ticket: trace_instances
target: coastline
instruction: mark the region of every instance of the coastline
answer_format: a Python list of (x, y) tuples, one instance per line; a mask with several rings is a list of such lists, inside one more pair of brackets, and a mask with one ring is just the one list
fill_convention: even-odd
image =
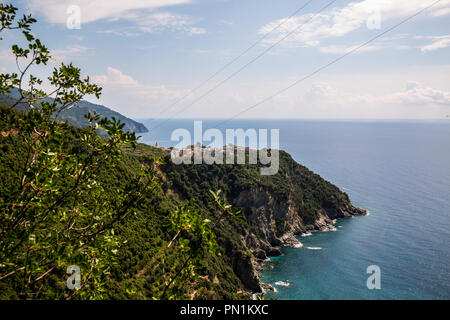
[[(370, 211), (355, 207), (360, 213), (333, 219), (332, 220), (325, 218), (319, 220), (315, 228), (306, 230), (303, 234), (297, 235), (287, 237), (286, 242), (279, 247), (281, 248), (288, 248), (288, 247), (307, 250), (322, 250), (322, 247), (312, 247), (306, 246), (297, 238), (304, 237), (309, 237), (314, 236), (314, 233), (333, 232), (337, 232), (338, 230), (335, 225), (338, 221), (350, 218), (354, 218), (356, 216), (370, 216)], [(280, 251), (280, 255), (269, 256), (262, 261), (257, 261), (256, 266), (259, 278), (260, 279), (263, 271), (275, 268), (271, 262), (285, 255)], [(252, 292), (253, 299), (260, 297), (264, 297), (269, 291), (274, 292), (278, 292), (277, 288), (273, 285), (260, 280), (262, 291), (261, 293)], [(289, 287), (291, 282), (288, 280), (280, 280), (275, 283), (276, 286)]]

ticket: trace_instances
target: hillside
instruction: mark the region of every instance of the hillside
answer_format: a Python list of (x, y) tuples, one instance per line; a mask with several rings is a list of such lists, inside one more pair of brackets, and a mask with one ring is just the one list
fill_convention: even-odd
[[(165, 152), (166, 165), (160, 167), (166, 178), (164, 190), (182, 199), (196, 198), (205, 210), (212, 210), (207, 194), (209, 189), (222, 190), (229, 202), (235, 206), (244, 209), (245, 223), (237, 223), (229, 220), (220, 227), (220, 242), (226, 261), (240, 281), (244, 289), (258, 293), (263, 291), (258, 272), (268, 257), (281, 255), (280, 248), (284, 246), (294, 246), (298, 243), (297, 236), (309, 231), (322, 231), (332, 228), (335, 219), (365, 214), (364, 210), (354, 207), (351, 203), (347, 194), (342, 192), (335, 186), (298, 163), (286, 152), (280, 150), (280, 171), (274, 176), (262, 176), (259, 171), (260, 165), (175, 165), (170, 162), (170, 156)], [(146, 158), (142, 156), (144, 150), (149, 154), (159, 150), (141, 144), (136, 152), (140, 161)]]
[[(137, 204), (134, 214), (121, 221), (114, 229), (124, 243), (109, 267), (110, 271), (105, 284), (107, 289), (104, 297), (112, 299), (151, 299), (157, 295), (163, 280), (163, 274), (160, 269), (155, 269), (155, 256), (171, 239), (167, 227), (169, 214), (185, 203), (193, 201), (202, 215), (214, 221), (221, 221), (214, 233), (220, 250), (218, 255), (204, 257), (198, 280), (188, 283), (179, 294), (185, 298), (202, 299), (249, 299), (252, 293), (262, 293), (264, 288), (258, 275), (266, 257), (280, 255), (282, 246), (295, 246), (298, 242), (295, 236), (310, 230), (324, 230), (332, 225), (334, 219), (366, 214), (364, 210), (354, 207), (346, 194), (333, 185), (294, 161), (286, 152), (280, 151), (280, 170), (275, 176), (260, 176), (258, 165), (175, 165), (171, 162), (169, 150), (138, 144), (136, 149), (124, 148), (119, 166), (103, 166), (97, 177), (106, 198), (115, 199), (118, 186), (132, 180), (144, 163), (156, 168), (159, 182), (156, 188)], [(0, 198), (7, 202), (19, 183), (21, 161), (17, 161), (21, 148), (10, 143), (16, 138), (2, 133), (0, 140), (0, 177), (3, 183), (0, 189)], [(243, 208), (244, 219), (234, 219), (228, 216), (223, 220), (218, 219), (221, 213), (209, 196), (209, 190), (221, 190), (225, 198), (235, 207)], [(61, 270), (46, 278), (40, 298), (50, 298), (65, 287), (65, 272)], [(0, 299), (20, 297), (14, 276), (0, 282)], [(76, 148), (84, 130), (62, 124), (68, 144), (63, 148)], [(155, 164), (155, 156), (163, 160), (161, 164)]]
[[(114, 117), (122, 122), (126, 124), (123, 130), (139, 133), (144, 133), (149, 131), (143, 124), (126, 117), (119, 113), (110, 109), (105, 106), (88, 102), (88, 101), (83, 100), (78, 102), (76, 106), (66, 110), (60, 113), (57, 120), (62, 121), (66, 121), (72, 125), (83, 128), (88, 126), (88, 122), (84, 117), (87, 113), (95, 111), (105, 117), (109, 118)], [(20, 97), (18, 89), (13, 89), (11, 93), (7, 95), (0, 95), (0, 106), (10, 106), (17, 101)], [(24, 105), (19, 105), (18, 107), (19, 111), (24, 109)], [(46, 100), (50, 102), (53, 100), (49, 98)]]
[[(221, 248), (221, 256), (209, 261), (205, 270), (205, 280), (201, 285), (205, 290), (207, 298), (229, 299), (238, 297), (234, 294), (240, 290), (251, 293), (262, 293), (264, 285), (260, 281), (259, 272), (268, 256), (276, 256), (281, 254), (280, 248), (284, 246), (293, 246), (297, 244), (296, 236), (308, 231), (321, 231), (331, 227), (335, 219), (365, 214), (364, 210), (354, 207), (346, 194), (333, 185), (299, 164), (286, 152), (280, 151), (280, 169), (277, 175), (263, 177), (259, 172), (259, 165), (175, 165), (171, 163), (168, 150), (140, 144), (135, 151), (128, 153), (128, 161), (151, 163), (154, 156), (164, 157), (165, 164), (159, 167), (162, 176), (161, 197), (161, 205), (195, 198), (200, 208), (211, 215), (218, 215), (217, 209), (208, 196), (208, 190), (221, 190), (232, 205), (244, 209), (245, 221), (237, 221), (229, 218), (221, 224), (216, 235)], [(141, 236), (136, 248), (128, 247), (131, 252), (139, 252), (141, 247), (152, 247), (153, 239)], [(145, 268), (145, 261), (134, 258), (136, 260), (129, 266), (136, 269), (135, 273), (140, 275)], [(127, 238), (134, 238), (138, 232), (126, 226)], [(140, 298), (149, 298), (145, 291), (140, 293)], [(138, 222), (134, 222), (137, 228), (142, 232), (142, 225)], [(157, 226), (145, 232), (156, 232)], [(128, 272), (127, 267), (123, 267), (122, 272)], [(124, 297), (117, 291), (118, 297)]]
[[(114, 186), (130, 178), (142, 163), (152, 163), (155, 156), (164, 158), (165, 163), (159, 166), (161, 185), (141, 205), (135, 216), (128, 218), (116, 228), (127, 244), (120, 252), (119, 263), (115, 265), (108, 282), (109, 298), (129, 298), (150, 299), (153, 295), (152, 284), (160, 280), (158, 274), (150, 271), (149, 266), (153, 255), (168, 238), (165, 232), (166, 218), (170, 211), (185, 201), (194, 198), (201, 211), (212, 217), (217, 217), (218, 212), (208, 195), (209, 190), (223, 190), (224, 195), (233, 205), (244, 209), (245, 221), (227, 219), (222, 221), (216, 234), (222, 255), (206, 260), (202, 281), (186, 288), (186, 294), (194, 294), (193, 298), (207, 298), (220, 299), (245, 298), (247, 294), (235, 295), (239, 290), (256, 293), (263, 292), (258, 272), (267, 256), (280, 255), (280, 247), (297, 243), (295, 236), (310, 230), (322, 230), (333, 224), (331, 220), (366, 213), (351, 204), (347, 195), (333, 185), (294, 161), (289, 154), (280, 151), (280, 170), (275, 176), (260, 176), (258, 165), (173, 165), (168, 150), (139, 144), (136, 150), (125, 149), (121, 167), (113, 169), (105, 167), (99, 177), (108, 192), (113, 196)], [(0, 197), (6, 199), (15, 180), (14, 168), (19, 164), (13, 157), (6, 138), (2, 137), (0, 155), (2, 166), (0, 172), (1, 179), (5, 182), (0, 193)], [(60, 281), (56, 276), (49, 279), (49, 288), (61, 286)], [(14, 290), (3, 285), (2, 294), (15, 297)], [(78, 129), (69, 126), (67, 135), (78, 135)], [(47, 293), (51, 295), (52, 289)]]

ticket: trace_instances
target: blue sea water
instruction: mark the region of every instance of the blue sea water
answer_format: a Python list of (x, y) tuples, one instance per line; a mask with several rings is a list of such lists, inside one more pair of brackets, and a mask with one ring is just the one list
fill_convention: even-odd
[[(218, 127), (225, 132), (224, 128), (280, 128), (280, 148), (290, 153), (294, 159), (336, 185), (348, 194), (355, 205), (370, 211), (370, 216), (339, 220), (337, 232), (314, 233), (309, 237), (298, 238), (305, 245), (301, 248), (284, 248), (282, 257), (268, 262), (274, 267), (261, 273), (263, 281), (275, 286), (277, 292), (268, 294), (266, 298), (285, 299), (450, 299), (450, 120), (432, 121), (317, 121), (295, 120), (234, 120)], [(192, 131), (193, 120), (171, 120), (159, 128), (143, 136), (142, 142), (149, 144), (157, 142), (163, 146), (172, 146), (176, 143), (170, 141), (170, 133), (177, 128), (185, 128)], [(381, 289), (369, 290), (365, 284), (369, 275), (365, 272), (369, 265), (378, 265), (381, 271)], [(220, 121), (208, 120), (203, 122), (204, 129), (215, 126)], [(289, 280), (290, 287), (276, 286), (276, 282)], [(158, 121), (145, 120), (145, 124), (151, 129)], [(307, 248), (318, 248), (322, 250), (311, 250)]]

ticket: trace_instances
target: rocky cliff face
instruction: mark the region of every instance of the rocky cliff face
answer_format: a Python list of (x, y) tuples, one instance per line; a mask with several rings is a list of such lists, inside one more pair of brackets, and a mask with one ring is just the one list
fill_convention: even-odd
[[(246, 218), (251, 228), (242, 238), (243, 243), (252, 252), (253, 257), (252, 261), (242, 261), (238, 271), (238, 275), (245, 285), (254, 292), (262, 292), (263, 285), (260, 281), (259, 272), (262, 268), (263, 262), (270, 256), (276, 256), (281, 255), (280, 247), (287, 246), (301, 246), (301, 243), (297, 240), (297, 236), (312, 231), (322, 231), (333, 230), (336, 219), (366, 214), (365, 210), (355, 207), (348, 201), (344, 201), (342, 205), (338, 207), (318, 210), (316, 219), (311, 223), (306, 222), (298, 205), (291, 199), (285, 202), (280, 202), (270, 194), (271, 193), (260, 188), (254, 188), (256, 189), (243, 191), (232, 201), (235, 206), (246, 208)], [(258, 230), (255, 232), (250, 230)], [(245, 263), (245, 267), (241, 265)]]
[(223, 225), (226, 235), (220, 244), (225, 248), (234, 272), (248, 291), (259, 293), (263, 291), (259, 276), (259, 272), (265, 259), (269, 256), (276, 256), (281, 254), (280, 248), (284, 246), (300, 246), (297, 236), (310, 231), (325, 231), (333, 228), (336, 219), (366, 214), (365, 210), (354, 207), (346, 194), (341, 191), (335, 186), (296, 162), (286, 152), (280, 151), (280, 168), (278, 174), (271, 176), (260, 176), (258, 166), (253, 165), (198, 165), (178, 166), (170, 164), (164, 169), (168, 171), (168, 179), (177, 182), (170, 187), (189, 198), (201, 194), (207, 193), (208, 189), (222, 189), (228, 200), (233, 206), (243, 208), (247, 222), (246, 226)]
[[(334, 208), (331, 210), (323, 209), (317, 212), (317, 217), (313, 223), (307, 223), (302, 216), (302, 211), (291, 199), (283, 203), (278, 202), (269, 192), (259, 189), (242, 191), (237, 198), (233, 200), (233, 204), (238, 207), (249, 208), (246, 212), (246, 218), (250, 225), (259, 231), (257, 235), (249, 233), (245, 239), (247, 247), (251, 248), (255, 247), (263, 250), (270, 255), (276, 251), (273, 247), (286, 246), (295, 246), (298, 242), (295, 237), (310, 231), (325, 231), (333, 227), (336, 219), (366, 214), (366, 211), (355, 207), (349, 202), (344, 203), (342, 207)], [(280, 228), (280, 220), (282, 223), (283, 229)]]

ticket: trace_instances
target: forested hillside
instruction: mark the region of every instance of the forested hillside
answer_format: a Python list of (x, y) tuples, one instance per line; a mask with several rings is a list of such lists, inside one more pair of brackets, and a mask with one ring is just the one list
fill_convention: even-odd
[[(177, 295), (187, 298), (214, 298), (218, 299), (249, 298), (249, 293), (262, 291), (257, 271), (259, 266), (268, 255), (278, 255), (280, 246), (290, 244), (292, 237), (308, 230), (318, 230), (323, 226), (317, 223), (322, 216), (331, 219), (363, 213), (351, 205), (347, 196), (332, 185), (294, 161), (288, 154), (281, 152), (280, 172), (273, 176), (260, 176), (258, 165), (172, 165), (168, 150), (138, 144), (136, 148), (124, 148), (120, 164), (102, 167), (97, 177), (105, 198), (115, 198), (117, 189), (128, 181), (133, 180), (143, 164), (154, 166), (159, 183), (134, 206), (133, 214), (118, 223), (114, 229), (119, 243), (123, 243), (111, 261), (105, 261), (109, 270), (104, 279), (103, 298), (128, 298), (150, 299), (159, 295), (164, 285), (164, 274), (161, 268), (161, 257), (155, 259), (171, 240), (170, 219), (171, 212), (184, 205), (194, 206), (203, 217), (217, 222), (221, 213), (208, 190), (223, 190), (223, 196), (236, 206), (242, 208), (244, 214), (239, 218), (227, 217), (221, 221), (215, 233), (219, 245), (218, 254), (205, 256), (198, 270), (198, 277), (186, 281)], [(1, 177), (4, 182), (0, 193), (1, 199), (8, 199), (19, 182), (21, 164), (4, 134), (0, 142)], [(51, 298), (60, 290), (64, 292), (67, 276), (62, 269), (46, 279), (40, 298)], [(16, 286), (16, 279), (12, 277), (7, 281), (2, 281), (2, 298), (20, 298), (20, 292)], [(76, 148), (77, 140), (81, 138), (84, 130), (63, 125), (68, 141), (74, 141), (66, 147)], [(154, 161), (161, 158), (160, 165)], [(176, 262), (166, 261), (168, 265)]]
[[(87, 127), (89, 124), (85, 117), (86, 114), (95, 112), (102, 115), (104, 117), (110, 118), (114, 117), (118, 120), (125, 124), (124, 129), (126, 131), (141, 133), (149, 132), (146, 126), (125, 116), (102, 105), (91, 103), (87, 101), (81, 100), (77, 104), (70, 108), (62, 111), (57, 118), (58, 121), (66, 121), (70, 124), (79, 127)], [(10, 94), (0, 95), (0, 105), (9, 106), (13, 105), (20, 97), (20, 95), (17, 88), (12, 88)], [(21, 111), (29, 107), (26, 103), (20, 103), (15, 107)], [(46, 98), (45, 101), (52, 102), (52, 98)]]

